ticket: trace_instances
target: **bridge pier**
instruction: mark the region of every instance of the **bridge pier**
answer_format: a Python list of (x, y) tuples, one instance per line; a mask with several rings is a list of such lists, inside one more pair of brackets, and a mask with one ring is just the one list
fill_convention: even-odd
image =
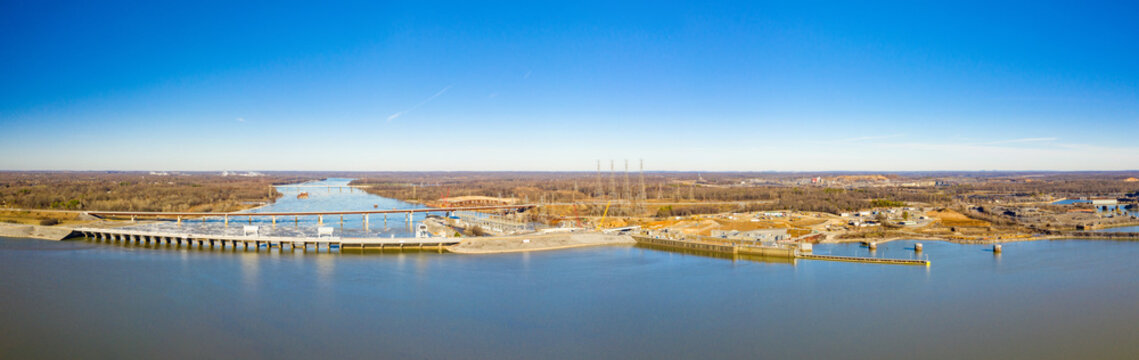
[(177, 218), (177, 224), (180, 225), (182, 224), (182, 218), (183, 217), (179, 216)]
[(277, 217), (276, 216), (272, 216), (272, 224), (275, 225), (276, 225), (277, 221)]
[(252, 224), (252, 216), (249, 216), (248, 219), (248, 223), (251, 224)]
[(323, 225), (323, 215), (318, 215), (318, 225)]
[(226, 216), (223, 216), (224, 220), (224, 225), (227, 226), (228, 226), (228, 215), (224, 215)]

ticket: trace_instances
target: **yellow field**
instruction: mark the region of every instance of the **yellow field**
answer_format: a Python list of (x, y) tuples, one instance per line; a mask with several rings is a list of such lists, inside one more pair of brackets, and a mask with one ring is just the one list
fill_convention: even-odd
[(944, 226), (957, 227), (989, 227), (991, 224), (985, 221), (973, 219), (953, 210), (944, 210), (940, 211), (931, 211), (926, 214), (939, 220)]
[(0, 210), (0, 222), (33, 225), (39, 225), (43, 219), (54, 219), (60, 224), (82, 223), (89, 221), (79, 220), (77, 214), (69, 213), (42, 212), (30, 211), (16, 211)]

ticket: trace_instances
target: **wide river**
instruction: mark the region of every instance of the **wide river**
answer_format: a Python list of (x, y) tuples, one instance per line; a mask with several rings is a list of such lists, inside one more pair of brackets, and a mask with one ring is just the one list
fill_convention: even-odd
[[(1000, 256), (983, 246), (923, 241), (931, 267), (805, 261), (769, 262), (699, 256), (626, 246), (481, 256), (429, 253), (348, 253), (211, 251), (67, 241), (0, 238), (0, 358), (196, 358), (747, 358), (1020, 358), (1024, 359), (1139, 358), (1139, 242), (1075, 240), (1008, 243)], [(817, 246), (816, 253), (912, 258), (913, 240), (885, 243), (874, 253), (856, 244)]]

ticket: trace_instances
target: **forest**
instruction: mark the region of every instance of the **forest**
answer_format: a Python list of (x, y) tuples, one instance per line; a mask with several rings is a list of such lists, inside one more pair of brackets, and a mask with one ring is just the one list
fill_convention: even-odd
[(292, 175), (274, 175), (250, 177), (236, 176), (222, 176), (215, 173), (187, 173), (164, 175), (153, 175), (143, 172), (0, 172), (0, 208), (83, 210), (122, 211), (185, 211), (224, 212), (241, 210), (272, 201), (281, 196), (271, 185), (307, 180), (312, 177)]
[[(886, 174), (888, 178), (898, 181), (953, 179), (937, 186), (917, 187), (898, 186), (846, 187), (830, 184), (825, 186), (805, 185), (784, 185), (794, 176), (785, 174), (741, 173), (678, 173), (658, 172), (641, 174), (572, 172), (422, 172), (418, 173), (368, 173), (352, 182), (357, 185), (369, 185), (368, 191), (377, 195), (411, 201), (428, 201), (451, 196), (474, 195), (515, 198), (524, 203), (593, 203), (574, 210), (598, 216), (604, 207), (596, 204), (613, 201), (627, 206), (614, 206), (609, 213), (618, 215), (643, 213), (653, 216), (670, 216), (733, 211), (791, 210), (836, 213), (880, 207), (893, 207), (921, 204), (944, 206), (962, 202), (985, 202), (1007, 196), (1032, 196), (1074, 197), (1119, 196), (1139, 190), (1139, 182), (1124, 181), (1131, 173), (1057, 173), (1053, 174), (983, 173)], [(745, 180), (758, 179), (762, 185), (743, 185)]]

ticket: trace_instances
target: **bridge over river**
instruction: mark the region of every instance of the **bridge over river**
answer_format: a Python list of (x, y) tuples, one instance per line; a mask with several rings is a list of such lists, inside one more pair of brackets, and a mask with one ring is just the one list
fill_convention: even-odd
[(306, 251), (310, 246), (319, 251), (323, 247), (329, 250), (336, 249), (410, 249), (443, 251), (444, 247), (460, 243), (458, 238), (439, 237), (423, 238), (362, 238), (329, 236), (307, 237), (279, 236), (262, 236), (255, 233), (251, 235), (197, 234), (150, 231), (134, 229), (111, 229), (81, 227), (73, 229), (76, 233), (98, 242), (145, 245), (160, 245), (191, 248), (257, 250), (274, 248)]
[(506, 210), (521, 211), (539, 206), (534, 204), (514, 205), (478, 206), (438, 208), (416, 208), (381, 210), (344, 210), (322, 211), (286, 211), (264, 212), (233, 212), (227, 213), (205, 212), (150, 212), (128, 211), (86, 211), (81, 213), (99, 217), (115, 217), (124, 218), (129, 217), (132, 221), (138, 218), (167, 219), (176, 221), (180, 223), (184, 218), (221, 218), (224, 223), (228, 224), (230, 217), (241, 218), (247, 218), (250, 224), (254, 217), (262, 218), (269, 217), (275, 225), (278, 217), (292, 217), (294, 221), (299, 221), (299, 217), (304, 216), (308, 217), (316, 216), (319, 223), (323, 224), (325, 216), (340, 216), (342, 222), (344, 215), (360, 215), (362, 220), (367, 223), (371, 214), (403, 214), (409, 219), (414, 213), (444, 213), (448, 215), (456, 211), (473, 211)]
[[(428, 246), (440, 244), (433, 238), (416, 238), (417, 227), (429, 214), (448, 215), (457, 211), (476, 211), (506, 213), (523, 211), (539, 206), (532, 204), (494, 204), (446, 207), (430, 207), (375, 195), (362, 191), (312, 191), (311, 188), (347, 187), (351, 179), (328, 179), (323, 181), (274, 186), (283, 195), (270, 204), (239, 212), (145, 211), (108, 211), (88, 210), (82, 212), (97, 217), (134, 221), (130, 223), (117, 222), (108, 226), (93, 225), (76, 230), (116, 241), (153, 241), (172, 242), (176, 245), (198, 239), (219, 243), (258, 246), (266, 243), (289, 246), (295, 242), (300, 247), (314, 244), (350, 247), (396, 247), (422, 244)], [(96, 229), (114, 227), (116, 232)], [(302, 192), (310, 192), (309, 196), (297, 197)], [(331, 231), (335, 240), (328, 240)]]

